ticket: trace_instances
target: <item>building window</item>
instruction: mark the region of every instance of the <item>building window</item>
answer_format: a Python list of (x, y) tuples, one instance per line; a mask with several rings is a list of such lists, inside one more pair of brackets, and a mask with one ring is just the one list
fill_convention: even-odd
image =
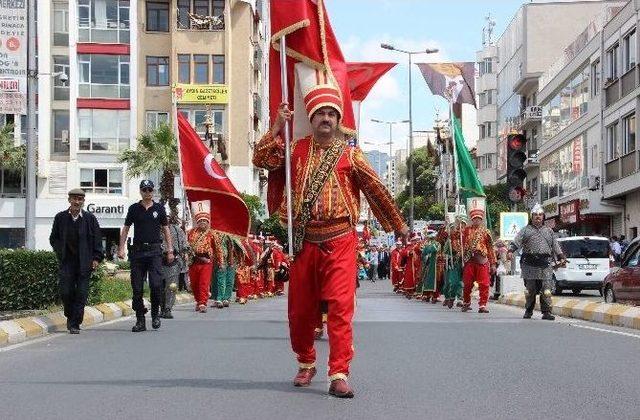
[(169, 32), (169, 3), (157, 1), (146, 1), (146, 30), (148, 31)]
[(191, 56), (188, 54), (178, 54), (178, 83), (190, 83), (191, 79)]
[(492, 128), (493, 124), (492, 122), (487, 122), (486, 125), (486, 135), (487, 137), (491, 137), (493, 136), (493, 132)]
[[(205, 129), (204, 122), (209, 111), (201, 109), (185, 109), (187, 108), (178, 110), (194, 127), (199, 136), (204, 139)], [(212, 114), (213, 129), (214, 133), (224, 133), (224, 106), (214, 105), (214, 108), (210, 111)]]
[(199, 84), (209, 84), (209, 55), (199, 55), (197, 54), (193, 56), (194, 58), (194, 83)]
[(225, 84), (225, 55), (212, 55), (213, 69), (213, 84)]
[(129, 43), (129, 11), (130, 4), (129, 0), (78, 0), (78, 11), (79, 41), (84, 42), (107, 43)]
[(53, 46), (69, 46), (69, 32), (68, 28), (69, 16), (68, 3), (59, 3), (55, 2), (53, 5)]
[(593, 145), (591, 148), (591, 167), (592, 169), (597, 167), (598, 157), (598, 147), (597, 145)]
[(53, 139), (52, 150), (53, 154), (68, 155), (69, 153), (69, 110), (53, 110)]
[(59, 76), (53, 77), (54, 93), (54, 100), (69, 100), (69, 89), (70, 81), (69, 56), (53, 56), (53, 63), (54, 61), (53, 72), (56, 73), (62, 73), (66, 75), (67, 80), (63, 82)]
[(480, 139), (484, 139), (485, 137), (486, 129), (484, 124), (480, 124), (479, 127), (479, 135)]
[(607, 82), (610, 82), (618, 78), (619, 75), (618, 70), (618, 64), (619, 46), (620, 45), (616, 44), (606, 52), (606, 61), (607, 59), (606, 74)]
[(0, 168), (0, 197), (24, 197), (26, 192), (25, 180), (23, 171), (16, 171)]
[(636, 121), (635, 114), (632, 114), (622, 118), (623, 140), (623, 154), (627, 154), (632, 152), (636, 150)]
[(169, 57), (146, 56), (146, 64), (147, 86), (169, 86)]
[(79, 77), (79, 97), (98, 98), (129, 98), (130, 94), (129, 79), (129, 55), (123, 55), (82, 54), (78, 55)]
[(169, 112), (151, 111), (146, 111), (146, 128), (149, 132), (155, 130), (163, 124), (169, 124)]
[(124, 110), (120, 111), (112, 110), (86, 109), (80, 109), (78, 113), (79, 151), (119, 152), (129, 147), (129, 143), (130, 131), (129, 126), (130, 110)]
[(80, 168), (80, 186), (86, 193), (101, 194), (106, 194), (121, 195), (122, 193), (123, 176), (122, 169), (106, 169)]
[[(216, 30), (224, 30), (224, 18), (225, 0), (177, 0), (177, 22), (180, 29)], [(192, 20), (189, 15), (190, 13), (201, 17), (213, 17), (218, 19), (210, 21)]]
[(607, 143), (607, 161), (613, 160), (619, 157), (618, 138), (617, 131), (618, 127), (618, 123), (616, 122), (606, 127)]
[(598, 95), (600, 90), (601, 70), (600, 60), (598, 59), (591, 64), (591, 86), (592, 98)]
[(624, 62), (623, 70), (625, 73), (630, 70), (634, 68), (636, 64), (636, 40), (637, 38), (635, 29), (623, 38), (623, 58)]

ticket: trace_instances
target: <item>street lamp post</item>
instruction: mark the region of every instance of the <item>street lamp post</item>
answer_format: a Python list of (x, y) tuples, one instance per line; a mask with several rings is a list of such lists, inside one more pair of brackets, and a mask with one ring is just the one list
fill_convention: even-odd
[(412, 155), (413, 149), (412, 109), (412, 60), (412, 56), (416, 54), (432, 54), (440, 51), (436, 48), (428, 48), (424, 50), (416, 51), (409, 51), (400, 49), (388, 44), (383, 43), (379, 46), (384, 49), (400, 52), (406, 54), (408, 57), (409, 66), (408, 70), (409, 90), (409, 142), (408, 165), (409, 187), (409, 198), (410, 202), (409, 219), (409, 231), (413, 233), (414, 217), (414, 191), (413, 168), (413, 159)]
[[(393, 159), (392, 147), (393, 143), (393, 125), (403, 123), (407, 123), (411, 122), (409, 120), (393, 121), (385, 121), (377, 119), (371, 119), (372, 123), (373, 122), (384, 124), (387, 124), (389, 127), (389, 143), (388, 141), (389, 149), (389, 159)], [(390, 169), (389, 167), (388, 173), (388, 177), (390, 178)], [(389, 178), (389, 183), (390, 183), (390, 179)]]

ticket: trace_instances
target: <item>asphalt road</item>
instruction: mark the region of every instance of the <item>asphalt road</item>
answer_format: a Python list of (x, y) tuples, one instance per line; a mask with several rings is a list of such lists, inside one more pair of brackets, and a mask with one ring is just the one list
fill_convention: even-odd
[(351, 382), (357, 394), (354, 400), (340, 400), (328, 396), (326, 374), (327, 341), (319, 341), (319, 374), (309, 389), (296, 389), (290, 384), (297, 367), (289, 346), (286, 316), (286, 298), (275, 298), (224, 310), (211, 310), (206, 314), (196, 314), (191, 305), (175, 308), (176, 319), (164, 321), (161, 330), (137, 334), (130, 333), (131, 318), (84, 330), (79, 336), (61, 334), (0, 352), (0, 418), (5, 419), (327, 419), (541, 419), (569, 419), (640, 418), (640, 332), (563, 319), (554, 322), (521, 319), (521, 309), (492, 304), (488, 315), (461, 312), (407, 300), (390, 292), (388, 282), (364, 283), (359, 293), (355, 327), (356, 357), (352, 365)]

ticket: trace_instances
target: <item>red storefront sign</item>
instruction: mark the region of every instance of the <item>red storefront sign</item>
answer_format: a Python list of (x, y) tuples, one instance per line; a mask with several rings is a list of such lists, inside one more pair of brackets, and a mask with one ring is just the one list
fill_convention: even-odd
[(579, 200), (574, 200), (569, 202), (560, 204), (559, 207), (560, 217), (560, 221), (564, 224), (573, 224), (577, 222), (579, 213)]
[(582, 171), (583, 154), (582, 147), (582, 135), (573, 140), (573, 150), (572, 169), (574, 174), (580, 174)]

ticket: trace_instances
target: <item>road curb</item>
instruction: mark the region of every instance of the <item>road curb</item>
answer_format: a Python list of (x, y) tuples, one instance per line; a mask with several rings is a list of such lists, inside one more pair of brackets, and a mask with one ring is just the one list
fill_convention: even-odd
[[(552, 299), (552, 312), (557, 315), (579, 319), (587, 321), (605, 324), (636, 329), (640, 329), (640, 307), (629, 306), (627, 305), (602, 303), (572, 298), (554, 297)], [(499, 303), (507, 305), (525, 307), (525, 297), (523, 293), (510, 293), (500, 297)], [(536, 302), (536, 309), (539, 310), (539, 302)]]
[[(45, 315), (22, 318), (12, 320), (0, 321), (0, 348), (19, 343), (40, 337), (53, 333), (66, 331), (66, 318), (63, 311), (49, 313)], [(131, 300), (123, 302), (103, 303), (93, 306), (86, 306), (82, 325), (85, 326), (95, 325), (104, 322), (128, 316), (133, 313)], [(176, 304), (181, 304), (193, 302), (194, 300), (192, 295), (187, 293), (183, 293), (176, 296)], [(149, 302), (145, 299), (145, 305), (149, 307)]]

